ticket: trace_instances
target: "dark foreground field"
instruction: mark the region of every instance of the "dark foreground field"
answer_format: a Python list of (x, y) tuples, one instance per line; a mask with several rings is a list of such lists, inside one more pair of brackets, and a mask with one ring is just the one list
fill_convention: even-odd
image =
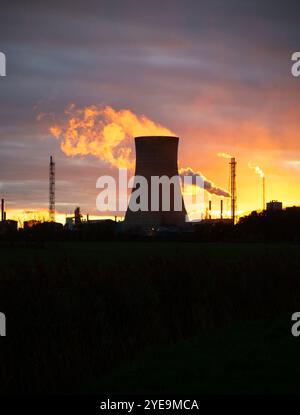
[(1, 393), (144, 392), (227, 393), (300, 392), (300, 373), (297, 363), (300, 347), (300, 340), (291, 336), (291, 313), (300, 310), (300, 246), (284, 244), (210, 244), (190, 243), (105, 242), (99, 243), (65, 243), (36, 246), (1, 246), (0, 309), (7, 316), (7, 338), (0, 338), (0, 377)]

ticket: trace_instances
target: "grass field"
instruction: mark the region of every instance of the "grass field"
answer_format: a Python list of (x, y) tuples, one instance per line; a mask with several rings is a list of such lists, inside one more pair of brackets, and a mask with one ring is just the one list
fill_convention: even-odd
[(220, 260), (225, 263), (234, 263), (242, 261), (247, 258), (263, 258), (266, 256), (275, 256), (279, 255), (292, 260), (297, 258), (300, 253), (300, 245), (280, 243), (276, 244), (252, 243), (206, 243), (184, 242), (145, 242), (141, 241), (135, 242), (131, 241), (127, 242), (63, 242), (28, 245), (16, 244), (11, 246), (6, 244), (0, 245), (0, 260), (2, 265), (12, 267), (21, 264), (33, 264), (37, 259), (48, 265), (55, 264), (66, 259), (70, 260), (75, 263), (84, 264), (90, 263), (105, 264), (141, 262), (148, 260), (154, 257), (170, 260), (176, 260), (181, 257), (188, 260), (192, 260), (201, 257), (210, 260)]
[(90, 392), (105, 394), (184, 394), (188, 395), (209, 394), (300, 394), (300, 367), (298, 363), (300, 340), (290, 335), (290, 315), (280, 320), (261, 321), (237, 325), (226, 329), (208, 330), (189, 340), (180, 342), (168, 347), (160, 348), (147, 353), (130, 363), (122, 366), (86, 389)]
[[(290, 317), (293, 312), (300, 311), (300, 246), (285, 244), (231, 244), (213, 243), (145, 242), (73, 243), (69, 242), (30, 246), (26, 245), (1, 245), (0, 310), (7, 315), (7, 338), (0, 338), (0, 380), (2, 393), (64, 393), (106, 391), (161, 391), (240, 392), (286, 390), (284, 384), (292, 391), (298, 391), (298, 383), (292, 363), (298, 351), (298, 342), (290, 334)], [(269, 385), (276, 373), (279, 381)], [(282, 381), (287, 377), (290, 372), (290, 383)], [(172, 377), (186, 379), (172, 382)], [(269, 322), (276, 326), (269, 330)], [(121, 381), (113, 380), (116, 375)]]

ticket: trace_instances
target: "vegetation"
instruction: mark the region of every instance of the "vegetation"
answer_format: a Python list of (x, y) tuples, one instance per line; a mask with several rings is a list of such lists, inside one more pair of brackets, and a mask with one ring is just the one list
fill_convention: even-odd
[(170, 346), (154, 349), (144, 354), (134, 361), (122, 366), (108, 375), (102, 377), (86, 390), (100, 394), (174, 394), (187, 395), (212, 394), (299, 394), (300, 368), (297, 364), (299, 352), (299, 340), (289, 335), (288, 327), (290, 319), (288, 315), (281, 319), (262, 321), (235, 325), (229, 328), (205, 331), (189, 340), (182, 341)]
[[(288, 244), (242, 244), (163, 242), (139, 242), (76, 243), (72, 242), (49, 243), (34, 247), (15, 243), (1, 245), (0, 310), (7, 315), (7, 337), (0, 340), (1, 363), (0, 368), (1, 392), (44, 393), (61, 392), (65, 393), (90, 392), (93, 385), (103, 388), (98, 382), (119, 368), (150, 350), (167, 347), (198, 336), (198, 344), (205, 335), (221, 329), (230, 336), (230, 330), (237, 324), (246, 327), (250, 322), (271, 321), (300, 310), (299, 287), (300, 246)], [(248, 390), (251, 390), (255, 377), (262, 376), (259, 359), (248, 382)], [(213, 360), (216, 353), (222, 355), (224, 351), (222, 341), (218, 343), (207, 358)], [(286, 332), (281, 332), (282, 336), (291, 337), (289, 316), (285, 321)], [(205, 379), (202, 374), (195, 383), (202, 392)], [(219, 391), (227, 391), (226, 380), (219, 378)], [(262, 391), (269, 377), (267, 371), (259, 384)], [(161, 373), (168, 371), (169, 363), (160, 362)], [(176, 355), (179, 360), (186, 361), (186, 349), (182, 347), (182, 356)], [(227, 355), (233, 359), (235, 351), (227, 346)], [(209, 382), (205, 391), (214, 392), (214, 384)], [(247, 379), (243, 378), (244, 391), (247, 389)], [(289, 350), (282, 350), (282, 359)], [(195, 368), (199, 363), (199, 358), (194, 362)]]

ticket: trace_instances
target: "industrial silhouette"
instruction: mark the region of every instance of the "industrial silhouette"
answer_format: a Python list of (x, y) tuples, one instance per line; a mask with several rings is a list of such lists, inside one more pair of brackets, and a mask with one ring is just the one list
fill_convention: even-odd
[(55, 164), (52, 156), (50, 156), (49, 171), (49, 221), (51, 222), (55, 222)]
[[(171, 136), (143, 136), (141, 137), (135, 137), (136, 157), (136, 163), (135, 176), (141, 176), (145, 177), (148, 183), (148, 211), (142, 211), (140, 210), (135, 212), (130, 209), (130, 202), (125, 217), (125, 228), (138, 227), (155, 227), (173, 225), (180, 226), (185, 223), (186, 215), (186, 211), (182, 197), (182, 208), (179, 212), (175, 210), (174, 201), (174, 186), (171, 186), (170, 197), (170, 210), (165, 212), (162, 208), (162, 192), (159, 193), (159, 208), (157, 212), (150, 209), (153, 196), (151, 193), (151, 177), (156, 176), (160, 177), (165, 176), (171, 178), (178, 175), (178, 166), (177, 159), (179, 138)], [(133, 190), (137, 189), (136, 182)]]
[(235, 224), (236, 216), (236, 165), (237, 163), (235, 157), (231, 157), (230, 162), (230, 170), (231, 172), (230, 177), (230, 181), (231, 201), (231, 217), (233, 224)]

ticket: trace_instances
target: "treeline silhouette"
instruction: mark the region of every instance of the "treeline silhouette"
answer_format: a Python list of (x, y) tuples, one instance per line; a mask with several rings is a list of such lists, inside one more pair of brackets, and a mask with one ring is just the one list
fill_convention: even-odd
[(254, 211), (248, 216), (241, 218), (237, 227), (237, 233), (238, 237), (248, 240), (269, 241), (281, 241), (300, 242), (300, 207), (291, 207), (283, 210), (275, 211), (265, 211), (258, 213)]

